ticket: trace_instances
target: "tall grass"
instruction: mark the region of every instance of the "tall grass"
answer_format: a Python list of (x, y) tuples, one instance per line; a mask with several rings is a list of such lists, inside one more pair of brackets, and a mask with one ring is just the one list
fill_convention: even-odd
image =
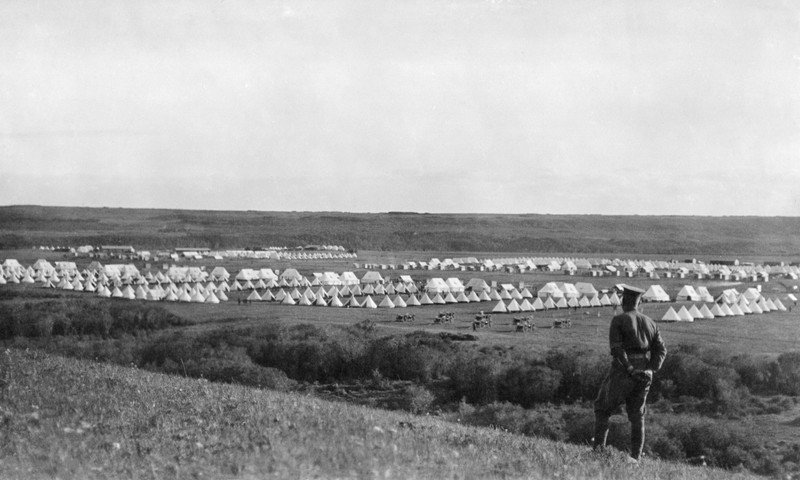
[(596, 455), (584, 447), (519, 436), (500, 430), (457, 425), (435, 418), (382, 411), (339, 403), (331, 403), (308, 396), (218, 384), (59, 357), (32, 351), (11, 350), (2, 355), (4, 382), (0, 394), (0, 412), (4, 426), (0, 456), (0, 475), (4, 478), (53, 478), (78, 479), (137, 478), (141, 479), (184, 478), (571, 478), (631, 478), (710, 479), (751, 478), (747, 475), (645, 459), (640, 466), (626, 465), (622, 454)]

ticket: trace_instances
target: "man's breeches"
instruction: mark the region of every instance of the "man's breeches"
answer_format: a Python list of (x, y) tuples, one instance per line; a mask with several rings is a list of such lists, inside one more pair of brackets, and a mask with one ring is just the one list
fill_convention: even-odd
[(613, 368), (609, 375), (604, 379), (595, 402), (594, 409), (597, 416), (607, 418), (617, 412), (624, 403), (629, 420), (633, 423), (640, 423), (646, 412), (646, 400), (650, 385), (650, 381), (641, 381), (630, 376), (625, 372)]

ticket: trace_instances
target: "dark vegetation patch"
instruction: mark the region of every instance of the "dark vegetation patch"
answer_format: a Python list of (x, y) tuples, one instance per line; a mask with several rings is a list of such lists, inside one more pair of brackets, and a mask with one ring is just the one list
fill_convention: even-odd
[[(140, 249), (171, 248), (180, 245), (214, 248), (240, 248), (244, 246), (335, 244), (351, 249), (397, 251), (542, 252), (615, 253), (721, 255), (795, 255), (800, 249), (800, 238), (794, 234), (800, 227), (800, 218), (734, 217), (564, 215), (395, 214), (367, 214), (328, 212), (233, 212), (14, 206), (0, 207), (0, 249), (27, 248), (33, 245), (130, 244)], [(620, 241), (618, 231), (626, 231), (626, 238)]]

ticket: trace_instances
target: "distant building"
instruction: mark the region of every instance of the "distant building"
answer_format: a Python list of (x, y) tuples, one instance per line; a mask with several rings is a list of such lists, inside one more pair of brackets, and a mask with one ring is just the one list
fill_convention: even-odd
[(100, 251), (107, 254), (131, 254), (135, 253), (135, 249), (131, 246), (115, 246), (105, 245), (100, 247)]

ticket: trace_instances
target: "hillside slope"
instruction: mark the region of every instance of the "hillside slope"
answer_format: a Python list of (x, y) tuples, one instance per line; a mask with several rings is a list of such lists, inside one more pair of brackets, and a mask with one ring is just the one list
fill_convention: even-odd
[(14, 206), (0, 208), (0, 249), (25, 248), (35, 245), (130, 244), (137, 248), (172, 248), (178, 246), (221, 248), (239, 248), (247, 246), (291, 246), (311, 244), (333, 244), (352, 249), (475, 252), (601, 253), (699, 255), (797, 255), (800, 250), (800, 217), (701, 217), (679, 216), (525, 215), (378, 213), (305, 212), (205, 211)]
[(4, 386), (0, 392), (0, 413), (4, 425), (0, 453), (0, 476), (6, 478), (297, 478), (631, 478), (709, 479), (750, 478), (741, 474), (645, 459), (640, 466), (627, 466), (621, 453), (601, 457), (581, 447), (448, 423), (432, 417), (421, 417), (323, 401), (315, 398), (198, 381), (12, 349), (1, 355)]

